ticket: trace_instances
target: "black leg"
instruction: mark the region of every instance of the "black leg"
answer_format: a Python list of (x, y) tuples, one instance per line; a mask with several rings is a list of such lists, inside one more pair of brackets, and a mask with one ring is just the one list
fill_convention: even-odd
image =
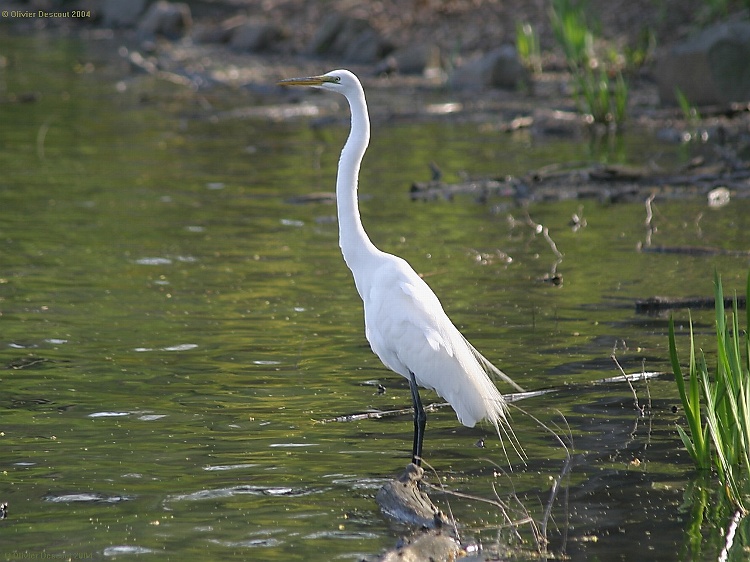
[(409, 380), (414, 410), (414, 436), (412, 458), (412, 462), (418, 466), (421, 466), (422, 452), (422, 447), (427, 417), (420, 398), (414, 373), (410, 372), (410, 376)]

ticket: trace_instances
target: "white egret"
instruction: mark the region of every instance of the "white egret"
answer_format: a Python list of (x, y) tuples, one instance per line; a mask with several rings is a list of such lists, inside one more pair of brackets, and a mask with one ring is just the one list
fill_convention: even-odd
[(364, 92), (358, 77), (346, 70), (335, 70), (323, 75), (283, 80), (278, 84), (288, 86), (312, 86), (342, 94), (349, 103), (351, 115), (350, 133), (341, 153), (338, 169), (336, 189), (340, 247), (345, 261), (352, 273), (357, 290), (363, 301), (366, 337), (373, 351), (388, 368), (409, 380), (414, 410), (414, 433), (412, 462), (420, 466), (426, 418), (419, 394), (418, 385), (433, 390), (452, 406), (462, 424), (472, 428), (479, 420), (489, 420), (502, 440), (501, 427), (512, 436), (507, 419), (507, 404), (487, 373), (501, 378), (521, 390), (510, 378), (493, 365), (466, 340), (445, 313), (439, 300), (427, 284), (404, 259), (379, 250), (368, 237), (361, 222), (358, 206), (357, 191), (360, 166), (369, 142), (370, 125)]

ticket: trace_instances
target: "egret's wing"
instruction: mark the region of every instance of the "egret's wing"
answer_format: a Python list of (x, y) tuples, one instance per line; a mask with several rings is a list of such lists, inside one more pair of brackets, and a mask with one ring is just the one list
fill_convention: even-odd
[(487, 419), (497, 427), (505, 420), (505, 402), (492, 381), (490, 374), (513, 383), (504, 373), (495, 367), (469, 344), (446, 315), (438, 298), (421, 278), (405, 262), (393, 260), (391, 267), (374, 273), (369, 292), (364, 294), (367, 336), (373, 350), (387, 367), (407, 378), (413, 373), (419, 385), (434, 390), (451, 404), (461, 422), (472, 428), (478, 420)]
[(398, 259), (388, 270), (380, 271), (378, 281), (372, 283), (370, 292), (364, 297), (366, 334), (373, 350), (389, 368), (408, 378), (410, 371), (414, 372), (420, 383), (429, 388), (433, 388), (422, 374), (431, 371), (436, 371), (440, 364), (439, 357), (454, 358), (455, 352), (450, 332), (446, 330), (446, 323), (450, 324), (437, 297), (406, 263)]
[(450, 340), (442, 329), (441, 316), (444, 316), (442, 306), (437, 298), (425, 283), (414, 284), (410, 282), (402, 281), (398, 284), (404, 293), (410, 300), (408, 308), (409, 320), (413, 325), (421, 331), (430, 346), (435, 351), (439, 351), (441, 346), (451, 358), (454, 354)]
[[(439, 310), (441, 316), (445, 317), (446, 321), (450, 322), (445, 315), (438, 299), (426, 284), (416, 284), (405, 282), (400, 282), (401, 288), (406, 294), (412, 297), (413, 301), (418, 308), (422, 308), (421, 318), (430, 320), (422, 329), (432, 348), (436, 351), (442, 346), (450, 356), (454, 356), (454, 348), (455, 344), (451, 343), (450, 338), (444, 337), (432, 327), (436, 322), (434, 311)], [(506, 382), (521, 392), (525, 391), (507, 375), (488, 360), (456, 329), (453, 334), (459, 334), (461, 339), (487, 373)]]

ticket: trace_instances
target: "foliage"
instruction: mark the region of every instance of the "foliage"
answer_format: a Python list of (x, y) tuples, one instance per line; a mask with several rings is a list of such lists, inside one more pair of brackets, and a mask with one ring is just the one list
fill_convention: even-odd
[(702, 117), (696, 106), (689, 101), (687, 97), (679, 88), (675, 88), (675, 95), (687, 127), (687, 129), (683, 134), (682, 138), (684, 142), (699, 140), (707, 140), (707, 132), (701, 129), (700, 125)]
[[(678, 431), (686, 448), (698, 469), (715, 468), (729, 500), (743, 512), (747, 512), (746, 498), (750, 473), (750, 339), (747, 334), (750, 329), (750, 316), (746, 321), (745, 330), (740, 331), (737, 299), (735, 295), (730, 322), (726, 317), (722, 284), (719, 276), (715, 273), (715, 315), (717, 350), (715, 376), (710, 376), (705, 355), (696, 356), (692, 324), (690, 320), (690, 363), (687, 384), (678, 360), (676, 348), (673, 318), (669, 324), (669, 348), (673, 371), (685, 412), (689, 433), (678, 426)], [(746, 293), (750, 295), (750, 275), (748, 275)]]
[(729, 0), (703, 0), (703, 5), (701, 10), (699, 11), (697, 20), (704, 24), (727, 16), (729, 12)]
[(538, 73), (542, 72), (540, 39), (538, 34), (531, 24), (525, 23), (517, 22), (516, 27), (516, 49), (523, 64), (533, 72)]
[(612, 124), (619, 128), (625, 122), (628, 94), (628, 86), (624, 76), (621, 61), (624, 57), (615, 52), (610, 53), (608, 63), (595, 55), (595, 35), (587, 21), (583, 5), (575, 3), (571, 0), (551, 0), (550, 18), (554, 36), (563, 51), (572, 75), (580, 110), (588, 115), (593, 122)]
[(675, 95), (684, 119), (690, 124), (695, 124), (701, 120), (701, 116), (696, 106), (690, 103), (690, 102), (680, 88), (675, 88)]

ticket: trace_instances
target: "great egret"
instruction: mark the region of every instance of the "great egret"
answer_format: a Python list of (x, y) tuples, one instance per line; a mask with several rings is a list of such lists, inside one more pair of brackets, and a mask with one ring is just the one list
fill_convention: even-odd
[(364, 91), (358, 78), (348, 70), (335, 70), (323, 75), (282, 80), (278, 84), (286, 86), (312, 86), (342, 94), (349, 103), (351, 115), (350, 133), (341, 153), (338, 169), (336, 189), (340, 247), (345, 261), (352, 273), (357, 290), (364, 303), (365, 333), (372, 349), (385, 366), (409, 380), (414, 410), (414, 432), (412, 462), (420, 466), (426, 419), (426, 414), (419, 395), (418, 386), (433, 390), (450, 403), (462, 424), (472, 428), (480, 419), (491, 422), (501, 438), (501, 425), (513, 437), (508, 423), (506, 401), (487, 373), (498, 376), (522, 391), (510, 378), (493, 365), (466, 340), (445, 313), (439, 300), (427, 284), (404, 259), (381, 251), (369, 239), (361, 222), (358, 206), (357, 192), (359, 169), (370, 139), (370, 125)]

